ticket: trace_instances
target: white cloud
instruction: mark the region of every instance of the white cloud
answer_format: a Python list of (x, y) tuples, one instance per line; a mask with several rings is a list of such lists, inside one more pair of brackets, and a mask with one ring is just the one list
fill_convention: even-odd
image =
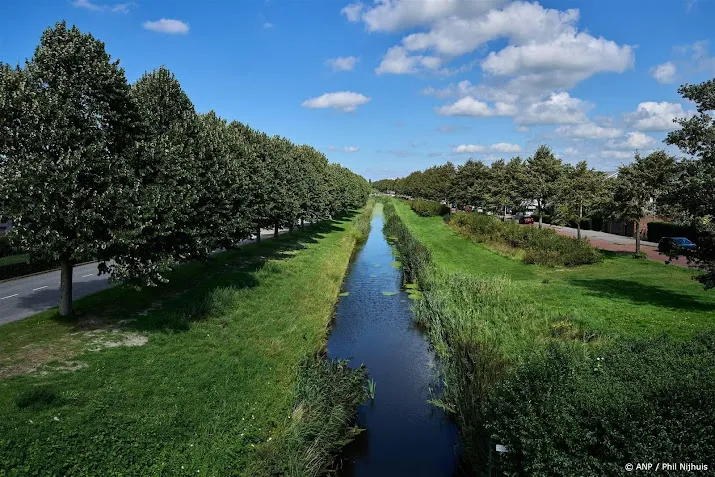
[(358, 152), (360, 148), (357, 146), (345, 146), (343, 149), (343, 151), (347, 153)]
[(588, 103), (577, 98), (574, 98), (565, 92), (553, 93), (548, 100), (534, 103), (525, 108), (516, 118), (516, 122), (520, 124), (575, 124), (584, 123), (588, 121), (586, 113), (592, 106)]
[(649, 74), (661, 84), (669, 84), (675, 82), (676, 66), (672, 62), (668, 61), (668, 62), (658, 65), (649, 69)]
[(375, 70), (378, 75), (385, 74), (412, 74), (417, 72), (424, 68), (434, 70), (440, 67), (442, 63), (441, 59), (437, 57), (416, 55), (408, 56), (405, 47), (396, 46), (390, 48), (383, 58), (380, 64)]
[(274, 24), (269, 22), (267, 22), (263, 24), (263, 28), (265, 29), (269, 29), (274, 27)]
[(575, 155), (579, 153), (580, 152), (576, 149), (572, 147), (568, 147), (564, 150), (564, 154), (569, 155)]
[(484, 13), (504, 3), (504, 0), (376, 0), (371, 8), (366, 8), (361, 2), (353, 3), (340, 10), (352, 22), (356, 22), (362, 19), (369, 31), (385, 31), (389, 32), (402, 30), (407, 28), (431, 23), (440, 19), (452, 16), (472, 16)]
[(613, 149), (634, 150), (640, 150), (652, 146), (655, 142), (654, 138), (641, 132), (629, 132), (623, 141), (619, 142), (613, 141), (609, 141), (607, 145), (608, 147)]
[(568, 126), (562, 126), (556, 129), (557, 134), (568, 137), (584, 139), (613, 139), (621, 136), (624, 132), (620, 129), (611, 127), (602, 127), (592, 122)]
[(190, 28), (188, 24), (179, 20), (162, 18), (162, 19), (155, 21), (146, 21), (143, 25), (145, 29), (158, 32), (170, 34), (187, 34)]
[(526, 133), (524, 132), (529, 132), (529, 127), (525, 126), (521, 125), (523, 126), (520, 126), (516, 127), (516, 131), (519, 132)]
[(437, 114), (448, 116), (463, 116), (482, 117), (505, 116), (513, 116), (516, 112), (516, 108), (512, 105), (500, 102), (495, 103), (494, 107), (489, 106), (487, 103), (477, 100), (470, 96), (466, 96), (453, 103), (436, 109)]
[(354, 56), (349, 56), (345, 57), (339, 57), (331, 59), (326, 60), (326, 64), (328, 64), (335, 71), (352, 71), (354, 68), (358, 60), (358, 58)]
[(505, 143), (498, 143), (491, 145), (460, 145), (452, 148), (452, 152), (456, 154), (481, 153), (499, 152), (500, 153), (517, 153), (522, 150), (521, 146), (515, 144)]
[(616, 151), (609, 150), (605, 150), (600, 152), (600, 156), (607, 158), (624, 159), (634, 159), (634, 152)]
[(668, 131), (680, 127), (672, 121), (676, 118), (680, 118), (692, 116), (693, 112), (685, 112), (681, 104), (664, 102), (644, 102), (640, 103), (634, 112), (624, 114), (625, 121), (635, 129), (639, 131)]
[(349, 22), (359, 22), (360, 18), (363, 7), (363, 3), (357, 2), (359, 3), (350, 4), (345, 7), (341, 10), (341, 14), (344, 14), (347, 18)]
[(332, 108), (341, 110), (345, 112), (351, 112), (355, 110), (357, 106), (367, 103), (372, 99), (361, 94), (349, 91), (326, 93), (318, 97), (308, 99), (303, 102), (301, 106), (308, 108), (315, 109)]
[(332, 151), (334, 151), (338, 149), (334, 146), (330, 145), (327, 148), (327, 150)]
[(89, 0), (75, 0), (72, 4), (74, 7), (83, 8), (93, 11), (106, 11), (116, 13), (127, 13), (131, 7), (135, 5), (134, 2), (112, 4), (110, 5), (102, 5), (94, 3)]

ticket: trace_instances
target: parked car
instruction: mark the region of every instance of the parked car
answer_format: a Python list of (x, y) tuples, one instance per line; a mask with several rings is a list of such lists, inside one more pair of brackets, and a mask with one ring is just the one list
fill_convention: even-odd
[(663, 253), (667, 253), (676, 248), (682, 251), (684, 254), (695, 249), (697, 245), (688, 239), (684, 237), (664, 237), (659, 240), (658, 246), (658, 250)]
[(522, 224), (533, 224), (534, 222), (534, 218), (530, 216), (523, 216), (519, 218), (519, 223)]

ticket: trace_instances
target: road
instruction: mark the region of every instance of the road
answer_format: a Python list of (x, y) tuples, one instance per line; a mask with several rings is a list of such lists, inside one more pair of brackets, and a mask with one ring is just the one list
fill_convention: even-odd
[[(631, 253), (635, 251), (635, 238), (591, 230), (582, 230), (582, 237), (587, 238), (594, 247), (607, 251), (624, 252), (629, 252)], [(641, 240), (641, 249), (650, 260), (664, 262), (668, 261), (668, 256), (659, 253), (657, 249), (657, 243)], [(558, 233), (564, 235), (576, 237), (578, 232), (575, 228), (546, 225), (554, 229)], [(669, 263), (683, 267), (688, 267), (687, 258), (680, 256)]]
[[(59, 301), (60, 271), (55, 270), (43, 273), (6, 281), (0, 283), (0, 325), (19, 320), (40, 312), (57, 306)], [(101, 291), (110, 287), (107, 275), (98, 276), (97, 262), (75, 266), (73, 274), (73, 300)], [(273, 229), (261, 229), (261, 239), (273, 237)], [(241, 244), (251, 243), (255, 240), (245, 240)], [(285, 233), (288, 229), (283, 229), (279, 233)]]

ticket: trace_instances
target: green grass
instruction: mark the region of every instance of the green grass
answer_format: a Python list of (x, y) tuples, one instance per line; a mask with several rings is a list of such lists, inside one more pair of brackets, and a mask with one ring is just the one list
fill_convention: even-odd
[(65, 322), (52, 310), (0, 327), (0, 475), (244, 475), (261, 460), (261, 449), (294, 427), (296, 394), (306, 394), (297, 383), (300, 363), (323, 347), (329, 322), (357, 237), (355, 218), (321, 224), (212, 257), (205, 263), (190, 263), (175, 269), (168, 284), (149, 290), (110, 289), (76, 301), (77, 318)]
[(663, 333), (678, 337), (687, 338), (702, 330), (715, 330), (715, 293), (706, 291), (693, 279), (694, 271), (653, 261), (633, 259), (630, 255), (604, 252), (604, 259), (601, 263), (569, 268), (555, 268), (523, 264), (518, 256), (510, 257), (468, 239), (446, 225), (441, 217), (418, 217), (405, 201), (393, 201), (399, 215), (414, 234), (432, 253), (433, 261), (445, 272), (461, 272), (477, 277), (507, 276), (515, 283), (515, 300), (523, 298), (526, 307), (535, 302), (539, 309), (561, 317), (568, 318), (582, 327), (610, 335), (645, 337)]
[(4, 257), (0, 257), (0, 267), (3, 266), (15, 264), (20, 263), (25, 263), (29, 262), (29, 255), (25, 254), (18, 255), (13, 255)]

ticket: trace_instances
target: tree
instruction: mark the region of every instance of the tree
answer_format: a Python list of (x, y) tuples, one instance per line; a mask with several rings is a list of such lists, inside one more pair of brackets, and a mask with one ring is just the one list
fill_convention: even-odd
[(599, 202), (603, 201), (606, 193), (605, 180), (604, 174), (588, 168), (586, 161), (581, 161), (574, 167), (568, 166), (558, 182), (557, 187), (558, 192), (557, 197), (557, 214), (562, 218), (568, 221), (575, 221), (577, 225), (577, 238), (581, 240), (581, 224), (584, 214), (584, 209), (588, 210)]
[(663, 194), (672, 180), (673, 165), (676, 160), (662, 151), (656, 151), (645, 157), (636, 153), (634, 162), (626, 166), (619, 167), (618, 174), (614, 187), (613, 205), (617, 216), (622, 220), (634, 223), (634, 231), (636, 242), (636, 253), (640, 253), (640, 224), (643, 218), (651, 214), (653, 210), (653, 198)]
[(21, 68), (0, 67), (0, 174), (0, 193), (6, 213), (13, 221), (12, 238), (34, 259), (59, 261), (61, 269), (59, 310), (62, 316), (72, 315), (72, 279), (73, 263), (95, 257), (114, 243), (115, 237), (131, 226), (133, 210), (128, 199), (135, 189), (132, 170), (126, 158), (133, 153), (139, 123), (136, 109), (122, 67), (107, 54), (103, 43), (73, 27), (68, 29), (64, 21), (44, 31), (31, 60)]
[(715, 225), (713, 221), (715, 217), (715, 120), (712, 115), (715, 110), (715, 79), (695, 85), (683, 85), (678, 91), (683, 97), (696, 103), (698, 114), (688, 118), (680, 118), (675, 121), (682, 127), (669, 133), (665, 142), (676, 146), (684, 152), (694, 156), (679, 163), (677, 178), (671, 193), (667, 199), (682, 220), (696, 226), (698, 233), (697, 248), (693, 256), (688, 258), (703, 272), (697, 279), (708, 289), (715, 288)]
[(525, 185), (524, 192), (532, 200), (536, 200), (539, 218), (539, 228), (542, 229), (543, 217), (543, 208), (553, 200), (557, 190), (557, 183), (563, 171), (563, 166), (560, 160), (555, 157), (549, 147), (542, 145), (536, 150), (535, 154), (526, 161), (526, 169), (527, 179)]
[(199, 214), (197, 207), (200, 195), (198, 150), (199, 122), (192, 103), (173, 74), (167, 69), (162, 67), (142, 76), (132, 87), (131, 93), (141, 113), (142, 125), (142, 136), (132, 164), (139, 184), (138, 192), (134, 196), (138, 227), (134, 232), (123, 234), (122, 240), (118, 240), (110, 252), (115, 261), (114, 266), (103, 264), (101, 270), (111, 272), (114, 279), (139, 285), (152, 286), (166, 281), (165, 274), (174, 264), (205, 256), (208, 251), (207, 244), (200, 243)]
[(453, 190), (451, 194), (459, 206), (469, 205), (485, 207), (486, 203), (486, 181), (488, 172), (488, 168), (480, 161), (474, 161), (470, 159), (457, 169), (452, 186)]

